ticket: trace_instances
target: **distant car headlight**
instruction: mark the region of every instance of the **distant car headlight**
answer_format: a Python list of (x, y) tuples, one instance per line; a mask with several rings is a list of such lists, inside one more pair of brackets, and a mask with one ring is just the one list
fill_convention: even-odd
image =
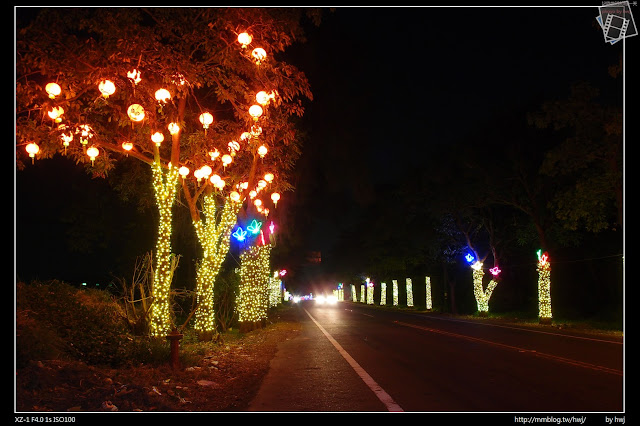
[(326, 302), (326, 298), (323, 296), (317, 296), (315, 299), (317, 304), (324, 304)]
[(331, 304), (337, 304), (337, 297), (332, 295), (333, 296), (328, 296), (326, 299), (326, 303)]

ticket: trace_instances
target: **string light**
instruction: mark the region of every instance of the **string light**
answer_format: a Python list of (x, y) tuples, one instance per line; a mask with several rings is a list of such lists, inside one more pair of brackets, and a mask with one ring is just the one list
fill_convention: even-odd
[(380, 305), (386, 305), (386, 283), (382, 282), (381, 285), (381, 298)]
[(543, 323), (550, 322), (552, 318), (551, 303), (551, 295), (550, 291), (551, 281), (551, 265), (550, 265), (548, 253), (542, 253), (540, 249), (537, 253), (538, 255), (538, 263), (537, 267), (538, 275), (538, 289), (539, 311), (539, 321)]
[(194, 221), (194, 227), (203, 251), (202, 259), (199, 264), (196, 279), (197, 306), (194, 316), (194, 328), (202, 337), (208, 337), (214, 334), (216, 329), (214, 306), (214, 283), (223, 262), (229, 250), (231, 232), (237, 220), (237, 215), (240, 209), (241, 203), (226, 199), (218, 222), (215, 194), (204, 196), (203, 203), (203, 219)]
[(353, 302), (357, 302), (357, 299), (356, 288), (354, 284), (351, 284), (351, 290), (352, 300)]
[(431, 285), (431, 281), (429, 276), (425, 276), (425, 284), (426, 304), (426, 309), (431, 311), (432, 307), (432, 296)]
[(150, 317), (149, 324), (151, 336), (166, 336), (171, 329), (170, 290), (172, 275), (171, 263), (172, 259), (171, 247), (172, 219), (172, 208), (176, 195), (178, 176), (178, 169), (170, 164), (166, 176), (163, 176), (162, 167), (155, 161), (152, 166), (153, 186), (160, 217), (156, 247), (156, 266), (154, 271), (153, 292), (153, 303), (150, 310)]
[(365, 285), (363, 284), (361, 285), (360, 302), (363, 303), (365, 302)]
[(414, 305), (413, 301), (413, 297), (412, 282), (411, 278), (406, 278), (406, 285), (407, 301), (407, 305), (408, 307), (412, 307)]
[(392, 280), (392, 300), (393, 306), (397, 306), (398, 304), (398, 285), (397, 280)]
[(374, 284), (368, 277), (367, 279), (367, 304), (373, 304), (374, 302)]
[(482, 266), (482, 262), (477, 262), (473, 265), (481, 264), (479, 268), (474, 268), (472, 273), (473, 279), (474, 295), (476, 299), (478, 311), (482, 315), (486, 314), (489, 309), (489, 301), (493, 291), (497, 285), (498, 282), (494, 279), (491, 280), (487, 286), (486, 291), (483, 287), (483, 283), (484, 271), (481, 266)]
[(268, 293), (270, 274), (269, 263), (270, 259), (271, 245), (263, 245), (261, 246), (253, 246), (241, 254), (240, 283), (237, 305), (238, 321), (241, 323), (258, 323), (267, 318), (268, 308)]

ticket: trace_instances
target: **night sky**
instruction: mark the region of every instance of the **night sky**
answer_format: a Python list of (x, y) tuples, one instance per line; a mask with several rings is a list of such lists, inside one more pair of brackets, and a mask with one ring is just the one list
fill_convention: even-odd
[[(310, 269), (320, 277), (331, 264), (331, 253), (367, 209), (377, 208), (376, 188), (382, 181), (401, 185), (411, 169), (419, 168), (426, 156), (443, 148), (455, 149), (459, 141), (473, 138), (487, 123), (497, 123), (505, 113), (568, 95), (570, 84), (583, 79), (597, 83), (609, 79), (607, 67), (617, 63), (622, 46), (606, 44), (594, 18), (599, 14), (598, 6), (588, 7), (501, 8), (355, 7), (327, 11), (319, 28), (308, 25), (308, 43), (295, 45), (286, 52), (287, 59), (306, 73), (315, 99), (308, 104), (300, 127), (307, 135), (297, 167), (296, 192), (286, 194), (277, 208), (285, 210), (283, 221), (298, 240), (288, 258), (278, 258), (279, 266), (295, 271), (305, 270), (304, 257), (311, 251), (320, 251), (324, 263)], [(153, 227), (145, 213), (117, 211), (111, 195), (98, 195), (107, 185), (65, 171), (65, 167), (40, 161), (23, 172), (16, 172), (16, 275), (21, 279), (50, 278), (77, 280), (81, 269), (88, 276), (106, 262), (107, 253), (118, 252), (121, 257), (153, 248)], [(114, 217), (124, 214), (141, 215), (140, 236), (122, 241), (117, 235), (132, 235), (124, 223), (115, 235), (96, 234), (89, 256), (81, 255), (82, 248), (66, 255), (59, 239), (64, 232), (59, 222), (63, 215), (68, 223), (83, 223), (83, 213), (116, 224)], [(82, 213), (72, 209), (72, 186), (89, 201)], [(34, 253), (50, 252), (49, 261), (26, 260)], [(45, 195), (61, 194), (55, 203), (43, 203)], [(296, 285), (315, 278), (298, 272)], [(94, 184), (96, 192), (80, 192)]]

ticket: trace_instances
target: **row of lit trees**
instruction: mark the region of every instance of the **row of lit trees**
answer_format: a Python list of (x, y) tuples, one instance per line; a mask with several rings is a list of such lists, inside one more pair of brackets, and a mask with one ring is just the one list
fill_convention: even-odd
[(24, 167), (23, 152), (33, 159), (62, 154), (85, 164), (95, 176), (107, 176), (121, 156), (133, 157), (149, 165), (159, 218), (153, 285), (153, 301), (149, 315), (150, 334), (163, 337), (174, 327), (170, 305), (173, 207), (180, 195), (189, 209), (202, 254), (197, 270), (195, 327), (203, 339), (214, 335), (213, 284), (229, 249), (229, 238), (238, 216), (270, 215), (267, 203), (277, 204), (281, 192), (291, 189), (287, 179), (299, 152), (293, 117), (303, 115), (302, 98), (312, 98), (305, 75), (291, 65), (278, 60), (276, 55), (302, 36), (299, 9), (175, 8), (43, 9), (30, 25), (18, 30), (16, 72), (16, 167)]

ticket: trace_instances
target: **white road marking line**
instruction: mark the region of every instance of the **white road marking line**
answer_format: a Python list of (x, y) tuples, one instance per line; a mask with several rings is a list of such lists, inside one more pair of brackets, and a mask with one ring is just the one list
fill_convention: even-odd
[(340, 345), (319, 323), (305, 308), (305, 312), (344, 358), (351, 366), (364, 382), (374, 393), (383, 404), (387, 407), (388, 411), (397, 412), (403, 412), (404, 410), (393, 400), (391, 396), (384, 391), (375, 381)]

